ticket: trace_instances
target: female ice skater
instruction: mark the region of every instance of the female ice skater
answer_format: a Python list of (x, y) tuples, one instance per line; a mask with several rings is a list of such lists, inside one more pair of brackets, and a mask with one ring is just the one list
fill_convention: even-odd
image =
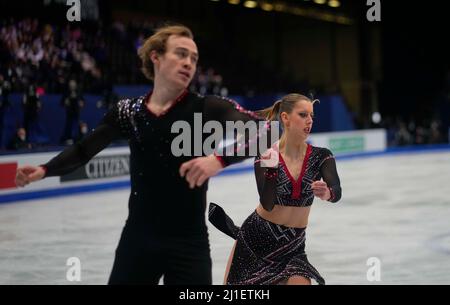
[(236, 240), (230, 256), (225, 274), (225, 283), (232, 285), (281, 284), (311, 284), (311, 278), (321, 285), (326, 283), (317, 270), (309, 263), (305, 250), (305, 236), (309, 213), (315, 196), (323, 200), (335, 203), (341, 199), (341, 189), (334, 156), (328, 149), (311, 146), (306, 141), (311, 131), (314, 117), (313, 110), (314, 102), (305, 96), (297, 94), (289, 94), (269, 108), (260, 112), (269, 120), (278, 119), (284, 131), (279, 142), (261, 156), (256, 157), (254, 167), (260, 202), (255, 212), (248, 217), (240, 228), (236, 227), (232, 221), (218, 205), (211, 203), (209, 213), (209, 219), (216, 227)]

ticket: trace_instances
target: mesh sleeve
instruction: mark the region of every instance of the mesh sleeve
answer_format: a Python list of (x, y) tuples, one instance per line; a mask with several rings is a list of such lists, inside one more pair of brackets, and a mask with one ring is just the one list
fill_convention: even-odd
[(263, 206), (265, 210), (270, 211), (272, 210), (275, 204), (276, 196), (276, 187), (278, 171), (278, 168), (271, 168), (261, 167), (261, 162), (260, 157), (256, 157), (254, 167), (256, 182), (261, 205)]
[(341, 199), (342, 193), (339, 176), (338, 176), (335, 159), (332, 153), (328, 150), (326, 150), (325, 158), (321, 166), (321, 174), (324, 180), (327, 184), (330, 190), (331, 198), (327, 201), (333, 202), (333, 203), (337, 202)]

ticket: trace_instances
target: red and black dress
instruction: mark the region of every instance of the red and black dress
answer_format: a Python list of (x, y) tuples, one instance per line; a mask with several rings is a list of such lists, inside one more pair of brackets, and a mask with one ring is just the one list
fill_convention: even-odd
[[(314, 280), (321, 285), (326, 283), (317, 270), (309, 262), (305, 252), (306, 228), (293, 228), (273, 223), (263, 218), (255, 211), (246, 219), (240, 228), (235, 226), (233, 222), (218, 205), (210, 203), (209, 220), (220, 230), (237, 240), (234, 254), (227, 280), (227, 284), (235, 285), (278, 284), (294, 276), (300, 276)], [(255, 174), (261, 203), (266, 210), (271, 211), (275, 204), (286, 206), (307, 207), (312, 205), (314, 197), (310, 184), (323, 178), (329, 187), (331, 195), (330, 202), (337, 202), (341, 197), (341, 188), (334, 157), (328, 149), (308, 145), (300, 176), (296, 181), (290, 173), (280, 153), (278, 168), (267, 168), (261, 167), (260, 158), (255, 159)]]

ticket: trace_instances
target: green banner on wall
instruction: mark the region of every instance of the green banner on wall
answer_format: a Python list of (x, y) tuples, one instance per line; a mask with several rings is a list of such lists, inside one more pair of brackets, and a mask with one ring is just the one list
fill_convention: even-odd
[(364, 136), (352, 136), (348, 137), (341, 137), (331, 138), (329, 141), (329, 146), (331, 150), (335, 153), (336, 153), (359, 152), (364, 151), (365, 145), (365, 140)]

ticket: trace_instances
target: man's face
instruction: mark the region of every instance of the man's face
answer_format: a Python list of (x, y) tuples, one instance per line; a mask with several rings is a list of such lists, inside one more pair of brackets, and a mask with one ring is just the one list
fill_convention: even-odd
[(196, 44), (192, 39), (186, 37), (171, 35), (167, 41), (166, 46), (166, 53), (162, 55), (157, 55), (154, 60), (155, 72), (155, 79), (159, 79), (163, 81), (163, 84), (176, 87), (178, 89), (182, 89), (187, 88), (193, 77), (195, 75), (198, 58), (198, 52)]

